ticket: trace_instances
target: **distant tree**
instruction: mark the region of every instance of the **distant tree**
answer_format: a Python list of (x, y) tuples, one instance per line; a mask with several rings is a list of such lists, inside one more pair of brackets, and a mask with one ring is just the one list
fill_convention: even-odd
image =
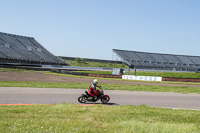
[(82, 58), (81, 57), (81, 62), (84, 64), (86, 64), (86, 59)]
[(75, 61), (78, 63), (82, 62), (80, 61), (82, 60), (78, 57), (74, 59), (76, 60)]

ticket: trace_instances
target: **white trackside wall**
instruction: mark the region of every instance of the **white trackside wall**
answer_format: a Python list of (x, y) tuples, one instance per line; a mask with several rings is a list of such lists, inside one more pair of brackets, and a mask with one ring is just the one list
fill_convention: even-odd
[(127, 75), (122, 75), (122, 79), (128, 79), (133, 80), (137, 80), (150, 81), (162, 81), (162, 77), (146, 76), (141, 76)]

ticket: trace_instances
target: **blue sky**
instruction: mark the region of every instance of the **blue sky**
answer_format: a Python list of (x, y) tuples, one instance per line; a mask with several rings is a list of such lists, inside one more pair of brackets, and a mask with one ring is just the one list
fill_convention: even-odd
[(118, 49), (136, 51), (173, 54), (200, 56), (200, 36), (200, 0), (31, 0), (1, 0), (0, 3), (1, 7), (0, 8), (1, 15), (0, 20), (1, 32), (33, 37), (47, 49), (52, 53), (57, 56), (77, 57), (86, 58), (105, 59), (112, 60), (112, 49)]

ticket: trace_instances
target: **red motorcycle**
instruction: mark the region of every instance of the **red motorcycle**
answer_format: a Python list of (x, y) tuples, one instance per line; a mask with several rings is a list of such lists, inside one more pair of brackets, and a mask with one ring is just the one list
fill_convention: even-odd
[(78, 101), (81, 103), (91, 102), (95, 102), (99, 100), (101, 100), (102, 104), (103, 102), (104, 104), (109, 102), (110, 98), (108, 95), (104, 95), (104, 92), (101, 86), (99, 87), (100, 89), (100, 93), (95, 100), (94, 100), (92, 96), (89, 95), (87, 91), (86, 90), (84, 95), (83, 93), (79, 98), (78, 96)]

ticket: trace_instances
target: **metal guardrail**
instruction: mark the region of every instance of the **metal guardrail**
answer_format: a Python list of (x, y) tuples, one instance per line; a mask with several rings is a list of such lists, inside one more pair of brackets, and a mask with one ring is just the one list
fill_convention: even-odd
[[(97, 70), (95, 71), (99, 70), (112, 71), (113, 71), (113, 68), (106, 68), (92, 67), (84, 67), (70, 66), (63, 66), (49, 65), (42, 65), (43, 68), (53, 68), (57, 69), (55, 68), (62, 69), (72, 69), (87, 70)], [(165, 70), (156, 70), (142, 69), (136, 69), (138, 71), (152, 71), (167, 72), (195, 72), (193, 71), (179, 71)], [(123, 70), (127, 72), (130, 71), (135, 71), (135, 69), (125, 69)]]
[(42, 65), (43, 68), (54, 68), (67, 69), (75, 69), (88, 70), (108, 70), (112, 71), (114, 69), (112, 68), (106, 68), (92, 67), (83, 67), (69, 66), (62, 66), (48, 65)]

